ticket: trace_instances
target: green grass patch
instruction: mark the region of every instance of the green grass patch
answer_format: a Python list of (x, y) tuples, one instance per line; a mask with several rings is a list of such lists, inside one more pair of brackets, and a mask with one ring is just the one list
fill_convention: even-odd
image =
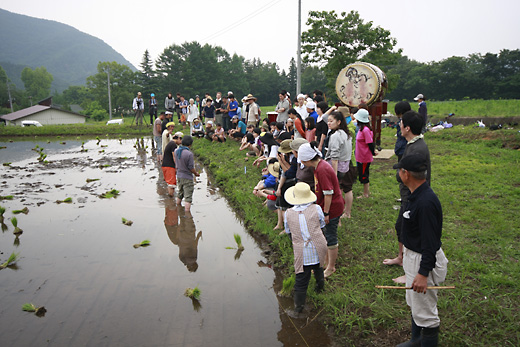
[[(432, 101), (426, 100), (427, 104), (428, 114), (432, 116), (447, 117), (450, 113), (454, 113), (458, 117), (473, 117), (477, 118), (482, 117), (509, 117), (520, 116), (520, 99), (502, 100), (493, 100), (472, 99), (457, 101), (453, 100), (449, 101)], [(387, 109), (393, 114), (396, 102), (390, 102)], [(412, 100), (410, 102), (413, 110), (418, 110), (418, 105)]]
[[(458, 126), (436, 133), (427, 133), (425, 139), (430, 149), (432, 161), (432, 187), (442, 203), (444, 215), (443, 234), (443, 248), (449, 260), (446, 285), (455, 285), (457, 289), (439, 292), (439, 310), (442, 323), (441, 344), (446, 346), (481, 345), (518, 345), (520, 341), (520, 263), (520, 176), (517, 172), (520, 165), (520, 151), (512, 149), (520, 144), (519, 129), (492, 131), (485, 129)], [(372, 164), (370, 182), (371, 198), (354, 201), (351, 219), (342, 219), (342, 226), (338, 229), (339, 251), (335, 274), (327, 280), (324, 292), (319, 295), (310, 290), (309, 298), (319, 307), (324, 309), (327, 324), (332, 327), (340, 345), (376, 345), (390, 336), (398, 343), (409, 339), (410, 313), (405, 301), (404, 292), (376, 289), (374, 285), (393, 285), (392, 279), (403, 274), (402, 267), (382, 265), (383, 258), (396, 257), (397, 243), (394, 226), (398, 213), (392, 206), (398, 205), (399, 191), (392, 166), (396, 161), (395, 157), (388, 160), (377, 160)], [(272, 230), (276, 223), (276, 214), (262, 206), (262, 201), (251, 193), (261, 176), (260, 168), (252, 167), (252, 159), (245, 161), (245, 153), (238, 151), (239, 144), (232, 142), (214, 143), (201, 139), (194, 142), (193, 151), (210, 170), (213, 178), (241, 217), (249, 230), (268, 239), (272, 249), (274, 265), (281, 269), (287, 279), (294, 273), (292, 247), (289, 239)], [(395, 141), (395, 129), (382, 129), (382, 148), (393, 148)], [(358, 182), (354, 186), (354, 197), (361, 194), (362, 186)]]

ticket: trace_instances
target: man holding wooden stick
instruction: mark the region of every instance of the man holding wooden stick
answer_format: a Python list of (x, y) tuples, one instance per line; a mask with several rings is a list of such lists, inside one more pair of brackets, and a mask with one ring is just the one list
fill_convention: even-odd
[(442, 208), (439, 200), (426, 181), (427, 173), (427, 159), (424, 153), (417, 152), (402, 158), (400, 162), (394, 165), (394, 169), (399, 169), (399, 175), (402, 181), (410, 190), (411, 194), (403, 213), (402, 240), (404, 248), (403, 253), (403, 266), (406, 277), (406, 285), (414, 290), (406, 290), (406, 300), (412, 311), (412, 335), (411, 340), (397, 346), (437, 346), (440, 321), (437, 308), (437, 290), (427, 289), (428, 286), (436, 286), (446, 279), (448, 261), (441, 247), (442, 222), (443, 222)]

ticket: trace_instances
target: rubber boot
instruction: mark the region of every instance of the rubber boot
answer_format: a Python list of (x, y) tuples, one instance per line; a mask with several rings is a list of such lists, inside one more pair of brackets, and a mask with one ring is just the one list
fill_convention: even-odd
[(325, 282), (324, 277), (324, 269), (321, 267), (318, 268), (318, 269), (314, 271), (314, 275), (316, 282), (315, 291), (316, 293), (320, 293), (323, 291)]
[(294, 309), (292, 310), (288, 310), (287, 313), (291, 318), (304, 318), (303, 310), (306, 299), (306, 292), (294, 292)]
[(417, 326), (413, 319), (412, 317), (412, 326), (411, 331), (412, 335), (410, 340), (403, 343), (397, 345), (397, 347), (417, 347), (421, 346), (421, 331), (424, 329), (418, 326)]
[(438, 346), (438, 339), (439, 327), (435, 327), (437, 328), (423, 328), (422, 330), (422, 334), (421, 347), (434, 347)]

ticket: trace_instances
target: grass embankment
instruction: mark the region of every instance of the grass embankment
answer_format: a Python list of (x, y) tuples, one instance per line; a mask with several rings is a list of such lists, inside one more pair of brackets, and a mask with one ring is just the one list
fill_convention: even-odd
[[(473, 100), (451, 101), (426, 101), (429, 116), (446, 118), (450, 113), (454, 113), (456, 117), (472, 117), (476, 118), (485, 117), (511, 117), (520, 116), (520, 99), (504, 100), (493, 100), (471, 99)], [(390, 102), (388, 106), (388, 111), (394, 114), (394, 107), (397, 102)], [(410, 100), (412, 107), (412, 109), (417, 110), (418, 108), (417, 104), (412, 100)]]
[(70, 136), (93, 135), (123, 136), (148, 135), (152, 133), (152, 126), (144, 126), (138, 127), (134, 125), (127, 124), (117, 125), (106, 125), (106, 122), (89, 123), (91, 122), (83, 124), (53, 125), (47, 125), (40, 127), (0, 126), (0, 137), (36, 136)]
[[(443, 248), (450, 262), (445, 285), (455, 285), (457, 289), (439, 292), (439, 308), (441, 320), (441, 343), (446, 346), (501, 345), (520, 345), (520, 285), (520, 238), (520, 176), (517, 172), (520, 162), (520, 151), (509, 149), (520, 146), (519, 129), (492, 131), (458, 126), (438, 133), (427, 133), (426, 138), (432, 157), (432, 187), (441, 200), (444, 212)], [(393, 285), (392, 279), (403, 274), (402, 267), (382, 265), (382, 259), (397, 255), (397, 243), (394, 227), (397, 211), (393, 208), (399, 195), (392, 159), (376, 161), (371, 168), (371, 198), (354, 201), (351, 220), (343, 220), (339, 232), (340, 253), (336, 273), (328, 280), (323, 294), (316, 295), (309, 285), (309, 296), (325, 314), (327, 324), (333, 327), (337, 338), (342, 345), (394, 345), (409, 338), (410, 314), (406, 305), (403, 291), (374, 289), (374, 285)], [(276, 222), (276, 215), (263, 207), (260, 199), (253, 196), (252, 189), (260, 178), (260, 169), (252, 167), (252, 160), (244, 161), (245, 153), (238, 151), (238, 145), (230, 141), (224, 144), (211, 143), (206, 140), (196, 140), (193, 147), (196, 154), (209, 168), (230, 202), (239, 212), (252, 232), (267, 235), (275, 252), (275, 265), (283, 269), (288, 278), (293, 272), (293, 255), (289, 239), (272, 230)], [(393, 148), (395, 130), (383, 128), (383, 148)], [(360, 184), (354, 184), (354, 196), (360, 195), (362, 188)]]

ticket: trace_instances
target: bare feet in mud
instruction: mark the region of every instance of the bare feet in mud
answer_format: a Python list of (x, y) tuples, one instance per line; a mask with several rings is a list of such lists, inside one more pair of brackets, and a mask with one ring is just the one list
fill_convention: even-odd
[(272, 229), (275, 230), (281, 230), (282, 228), (282, 226), (278, 225), (277, 225)]
[(405, 275), (392, 279), (395, 283), (404, 284), (406, 283), (406, 276)]
[(364, 195), (361, 195), (355, 198), (360, 199), (367, 198), (370, 196), (366, 195), (362, 194)]
[(384, 259), (383, 262), (384, 265), (397, 265), (402, 266), (402, 258), (396, 257), (397, 258), (389, 259)]
[(340, 218), (341, 219), (346, 218), (350, 219), (351, 217), (351, 215), (349, 214), (343, 213)]

